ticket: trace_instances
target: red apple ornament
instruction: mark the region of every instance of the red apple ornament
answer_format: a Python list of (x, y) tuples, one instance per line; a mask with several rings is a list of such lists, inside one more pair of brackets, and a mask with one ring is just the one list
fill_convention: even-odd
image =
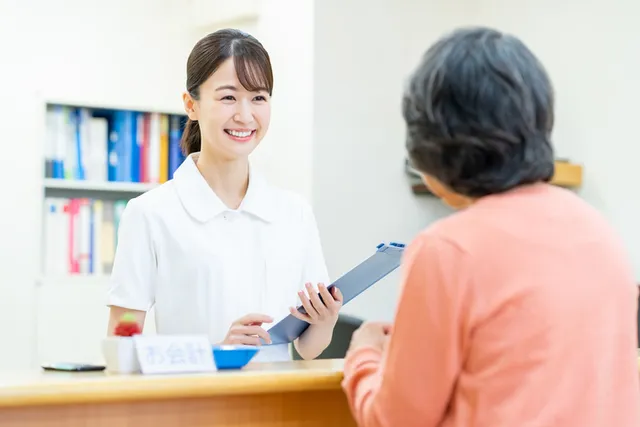
[(132, 337), (130, 336), (141, 334), (141, 329), (133, 314), (127, 313), (123, 315), (120, 321), (117, 325), (114, 332), (115, 336), (128, 337)]

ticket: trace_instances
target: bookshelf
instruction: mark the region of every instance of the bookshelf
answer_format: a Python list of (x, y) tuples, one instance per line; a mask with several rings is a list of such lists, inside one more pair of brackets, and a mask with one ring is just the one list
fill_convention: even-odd
[(46, 190), (53, 191), (57, 190), (62, 191), (84, 191), (91, 192), (95, 191), (104, 192), (111, 192), (115, 193), (120, 192), (126, 192), (140, 194), (157, 186), (157, 184), (151, 183), (123, 182), (93, 181), (86, 181), (64, 180), (49, 178), (45, 178), (44, 186)]
[[(575, 189), (579, 188), (582, 184), (583, 174), (583, 169), (582, 165), (576, 164), (564, 159), (559, 159), (555, 161), (555, 172), (551, 184), (566, 188)], [(404, 168), (409, 181), (410, 188), (414, 194), (422, 195), (433, 196), (429, 189), (425, 186), (416, 170), (410, 166), (409, 162), (406, 158)]]
[(151, 183), (123, 182), (93, 181), (86, 181), (66, 180), (50, 178), (44, 178), (44, 185), (45, 197), (65, 197), (69, 196), (78, 197), (87, 197), (105, 200), (120, 199), (129, 199), (137, 196), (155, 187), (159, 184)]
[(184, 159), (179, 147), (186, 120), (184, 113), (53, 102), (46, 102), (45, 107), (44, 158), (42, 188), (43, 199), (41, 241), (41, 270), (38, 282), (40, 286), (58, 286), (55, 284), (103, 283), (110, 273), (117, 243), (117, 236), (120, 218), (128, 201), (171, 179), (175, 170)]

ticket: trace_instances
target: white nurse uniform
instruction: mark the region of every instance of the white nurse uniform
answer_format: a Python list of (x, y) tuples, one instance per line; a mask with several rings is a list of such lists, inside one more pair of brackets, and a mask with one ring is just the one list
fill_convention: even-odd
[[(189, 156), (176, 171), (173, 179), (154, 189), (129, 201), (122, 215), (119, 227), (118, 242), (108, 295), (108, 305), (143, 311), (155, 308), (156, 332), (160, 334), (206, 334), (213, 344), (223, 340), (232, 322), (249, 313), (267, 314), (277, 320), (287, 315), (289, 307), (300, 303), (296, 291), (303, 289), (305, 282), (329, 284), (329, 279), (314, 215), (308, 203), (293, 193), (270, 186), (252, 167), (246, 195), (239, 209), (229, 209), (210, 188), (196, 167), (198, 152)], [(265, 346), (255, 359), (273, 361), (291, 359), (287, 345)]]

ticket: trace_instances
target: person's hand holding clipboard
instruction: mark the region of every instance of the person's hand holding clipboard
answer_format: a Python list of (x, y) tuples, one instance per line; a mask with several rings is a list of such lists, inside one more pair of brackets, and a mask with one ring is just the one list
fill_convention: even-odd
[(308, 295), (301, 294), (302, 305), (297, 308), (290, 308), (290, 314), (273, 326), (268, 331), (272, 344), (278, 344), (291, 343), (297, 338), (314, 322), (326, 321), (330, 319), (337, 322), (338, 314), (343, 305), (347, 303), (368, 288), (399, 267), (405, 245), (399, 243), (381, 244), (376, 247), (375, 253), (338, 279), (328, 287), (319, 285), (319, 292), (315, 292), (310, 285), (306, 286)]
[(302, 304), (301, 308), (290, 307), (290, 312), (292, 316), (311, 325), (316, 324), (327, 324), (334, 325), (337, 321), (339, 312), (343, 304), (343, 295), (337, 287), (333, 286), (329, 288), (323, 283), (318, 285), (318, 292), (315, 291), (311, 283), (305, 283), (307, 294), (303, 291), (299, 291), (298, 294)]

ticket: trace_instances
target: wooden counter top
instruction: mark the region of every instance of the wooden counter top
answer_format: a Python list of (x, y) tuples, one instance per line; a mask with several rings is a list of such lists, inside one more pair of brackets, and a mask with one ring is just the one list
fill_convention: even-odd
[(165, 375), (117, 375), (101, 372), (72, 373), (37, 371), (22, 373), (0, 372), (0, 408), (45, 405), (60, 405), (170, 399), (199, 398), (253, 394), (340, 390), (343, 360), (315, 360), (277, 363), (260, 363), (250, 364), (241, 370), (221, 371), (205, 374)]
[[(251, 364), (242, 370), (188, 375), (111, 375), (107, 373), (68, 373), (35, 371), (28, 373), (0, 373), (0, 417), (2, 427), (66, 427), (72, 425), (90, 425), (96, 427), (128, 426), (145, 427), (173, 427), (178, 426), (201, 427), (282, 427), (303, 425), (307, 427), (324, 427), (329, 426), (356, 427), (345, 396), (340, 386), (343, 366), (343, 360), (317, 360), (267, 364)], [(322, 402), (321, 410), (314, 410), (314, 403)], [(640, 371), (640, 356), (637, 365)]]

